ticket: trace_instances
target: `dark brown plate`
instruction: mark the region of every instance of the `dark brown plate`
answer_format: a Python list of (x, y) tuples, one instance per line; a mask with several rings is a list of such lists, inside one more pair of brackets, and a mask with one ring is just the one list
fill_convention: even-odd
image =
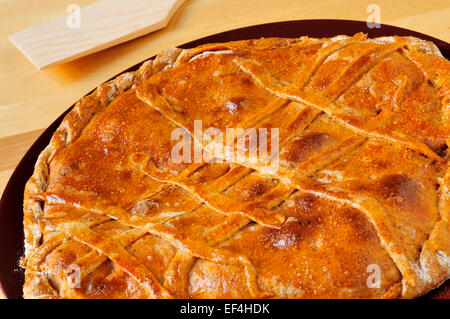
[[(0, 202), (0, 286), (7, 298), (22, 298), (22, 288), (24, 280), (23, 270), (19, 267), (18, 262), (23, 252), (23, 213), (22, 206), (24, 186), (32, 174), (36, 160), (41, 151), (47, 146), (54, 132), (60, 124), (63, 118), (72, 108), (71, 107), (46, 129), (44, 133), (40, 136), (27, 152), (18, 165), (7, 184)], [(414, 31), (387, 25), (383, 25), (379, 28), (368, 29), (366, 22), (343, 20), (298, 20), (265, 24), (241, 28), (209, 36), (181, 45), (182, 48), (188, 48), (212, 42), (223, 42), (264, 37), (297, 37), (305, 35), (312, 37), (330, 37), (342, 34), (352, 35), (358, 32), (367, 33), (370, 37), (389, 36), (397, 35), (402, 36), (412, 36), (431, 41), (436, 44), (446, 58), (450, 60), (450, 44), (432, 37)], [(444, 285), (426, 295), (425, 298), (443, 298), (450, 299), (450, 281), (447, 281)], [(137, 70), (141, 63), (140, 63), (123, 72)]]

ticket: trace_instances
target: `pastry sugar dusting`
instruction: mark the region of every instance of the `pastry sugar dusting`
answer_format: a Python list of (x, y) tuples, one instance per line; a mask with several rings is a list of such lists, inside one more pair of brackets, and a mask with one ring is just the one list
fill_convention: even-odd
[[(372, 39), (363, 34), (325, 38), (267, 38), (202, 45), (191, 49), (167, 49), (151, 61), (147, 61), (139, 70), (120, 76), (79, 101), (55, 133), (50, 144), (40, 156), (24, 193), (25, 269), (24, 298), (409, 298), (421, 296), (445, 282), (450, 277), (449, 172), (448, 168), (450, 133), (448, 114), (450, 63), (432, 43), (410, 37), (384, 37)], [(187, 303), (180, 312), (210, 316), (220, 309)]]

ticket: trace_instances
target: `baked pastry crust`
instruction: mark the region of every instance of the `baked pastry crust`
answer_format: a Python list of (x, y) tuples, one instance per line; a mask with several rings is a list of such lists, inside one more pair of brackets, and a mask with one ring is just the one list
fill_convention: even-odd
[[(389, 37), (368, 39), (362, 34), (327, 39), (302, 38), (294, 39), (272, 38), (205, 45), (185, 50), (178, 49), (166, 50), (153, 61), (146, 61), (138, 71), (121, 75), (80, 100), (66, 117), (37, 161), (34, 173), (26, 186), (24, 197), (25, 256), (22, 261), (25, 271), (24, 298), (409, 298), (419, 296), (445, 282), (450, 277), (449, 171), (448, 167), (450, 64), (433, 44), (411, 37)], [(259, 163), (231, 164), (218, 157), (202, 163), (177, 163), (171, 157), (173, 129), (185, 128), (195, 138), (193, 120), (201, 120), (204, 127), (228, 128), (279, 128), (280, 168), (268, 174)], [(380, 271), (380, 283), (374, 287), (367, 283), (373, 267)], [(79, 287), (71, 282), (72, 265), (77, 266)], [(197, 140), (204, 149), (212, 144)]]

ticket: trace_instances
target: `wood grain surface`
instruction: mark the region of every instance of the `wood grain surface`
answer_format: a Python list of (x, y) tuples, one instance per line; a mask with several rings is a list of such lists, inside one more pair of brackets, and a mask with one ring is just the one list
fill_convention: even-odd
[(71, 61), (86, 55), (91, 54), (161, 29), (167, 25), (173, 15), (185, 0), (99, 0), (90, 5), (81, 8), (76, 5), (65, 14), (48, 21), (11, 34), (9, 38), (24, 55), (39, 69)]
[(20, 53), (8, 39), (8, 35), (33, 25), (47, 21), (66, 12), (67, 6), (75, 3), (82, 7), (95, 2), (86, 0), (0, 0), (0, 185), (1, 193), (15, 167), (28, 148), (44, 129), (79, 98), (104, 81), (123, 70), (165, 49), (208, 35), (249, 25), (286, 20), (307, 19), (339, 19), (366, 20), (369, 15), (366, 8), (371, 4), (377, 4), (381, 10), (381, 23), (412, 29), (450, 42), (450, 0), (444, 0), (320, 0), (187, 0), (175, 14), (166, 28), (123, 44), (79, 59), (71, 62), (39, 71)]

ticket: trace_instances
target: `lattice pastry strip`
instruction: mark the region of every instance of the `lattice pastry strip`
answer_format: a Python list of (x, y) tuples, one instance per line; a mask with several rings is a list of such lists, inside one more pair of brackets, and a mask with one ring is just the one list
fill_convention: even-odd
[[(333, 102), (335, 101), (343, 91), (333, 92), (337, 88), (332, 88), (330, 92), (325, 92), (318, 94), (311, 89), (299, 90), (296, 88), (279, 84), (275, 79), (255, 61), (239, 58), (234, 61), (244, 70), (271, 93), (287, 99), (293, 100), (319, 109), (323, 111), (343, 125), (347, 126), (359, 134), (364, 135), (370, 138), (375, 138), (403, 145), (416, 151), (442, 162), (442, 158), (440, 157), (424, 143), (406, 134), (397, 128), (390, 130), (385, 129), (386, 125), (386, 120), (378, 126), (372, 124), (368, 124)], [(385, 59), (388, 54), (391, 54), (406, 44), (406, 41), (401, 41), (387, 50), (384, 55), (374, 58), (373, 66), (374, 65)], [(362, 68), (362, 72), (367, 72), (370, 68)], [(357, 79), (363, 75), (354, 73)], [(402, 78), (405, 84), (406, 78)]]
[[(92, 203), (84, 201), (84, 203), (67, 202), (64, 198), (64, 195), (50, 194), (45, 194), (47, 203), (53, 202), (60, 204), (66, 202), (70, 205), (74, 205), (87, 211), (91, 211), (99, 213), (103, 213), (110, 217), (123, 223), (135, 227), (140, 227), (151, 233), (165, 238), (172, 242), (176, 239), (177, 233), (173, 233), (171, 229), (161, 225), (155, 224), (149, 226), (151, 222), (156, 220), (137, 216), (129, 215), (122, 209), (103, 203), (96, 201)], [(234, 183), (230, 177), (234, 176), (235, 181), (239, 180), (250, 172), (250, 170), (239, 166), (232, 169), (223, 176), (218, 178), (211, 183), (213, 187), (224, 190)], [(277, 197), (283, 194), (286, 196), (292, 191), (281, 187), (275, 187), (273, 191), (266, 194), (268, 201), (277, 202)], [(255, 278), (254, 272), (251, 265), (240, 257), (239, 260), (244, 263), (249, 275), (249, 286), (253, 287), (255, 296), (258, 295), (257, 290), (257, 286), (254, 282)], [(226, 232), (230, 232), (228, 228), (233, 225), (233, 221), (237, 220), (238, 228), (235, 230), (231, 230), (231, 234), (250, 221), (245, 218), (240, 218), (230, 217), (231, 223), (228, 221), (225, 222), (225, 228)], [(195, 253), (195, 250), (200, 244), (194, 242), (190, 244), (183, 241), (178, 245), (188, 245), (188, 250)], [(220, 227), (211, 231), (211, 234), (220, 235)], [(93, 263), (101, 263), (102, 259), (99, 258), (96, 260), (87, 259)], [(226, 262), (226, 259), (232, 257), (225, 255), (221, 257), (222, 262)], [(205, 256), (204, 253), (197, 251), (197, 256)], [(208, 242), (215, 243), (210, 239), (208, 240), (208, 233), (205, 237)], [(87, 241), (85, 242), (95, 247), (95, 243)], [(85, 269), (83, 270), (88, 273), (93, 270)], [(216, 258), (214, 257), (207, 257), (212, 255), (206, 255), (206, 258)], [(231, 262), (237, 262), (232, 259)], [(157, 291), (160, 289), (156, 287)]]

